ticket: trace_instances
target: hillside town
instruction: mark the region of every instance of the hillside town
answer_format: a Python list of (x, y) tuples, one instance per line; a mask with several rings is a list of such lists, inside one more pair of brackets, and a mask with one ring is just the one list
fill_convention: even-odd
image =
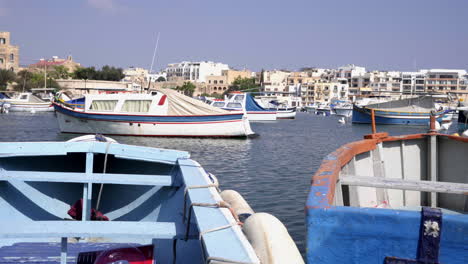
[[(122, 70), (123, 79), (111, 81), (106, 80), (75, 78), (72, 73), (84, 66), (76, 62), (70, 54), (65, 58), (54, 57), (42, 59), (29, 65), (20, 66), (20, 54), (19, 47), (11, 44), (10, 32), (0, 32), (0, 69), (9, 70), (17, 73), (23, 70), (44, 75), (48, 78), (53, 78), (59, 87), (77, 93), (86, 93), (102, 90), (119, 90), (140, 91), (151, 89), (180, 87), (189, 82), (195, 86), (190, 96), (203, 96), (220, 97), (228, 91), (246, 89), (258, 89), (254, 91), (276, 94), (291, 106), (296, 107), (303, 107), (314, 103), (329, 102), (333, 99), (342, 100), (351, 100), (361, 97), (404, 94), (441, 93), (455, 93), (463, 97), (467, 91), (468, 81), (468, 72), (463, 69), (423, 69), (411, 72), (401, 71), (368, 70), (364, 67), (351, 64), (342, 66), (335, 69), (328, 69), (316, 67), (305, 67), (299, 70), (271, 69), (265, 69), (257, 72), (246, 69), (235, 69), (224, 63), (208, 61), (185, 61), (169, 64), (159, 72), (151, 72), (146, 68), (132, 66)], [(243, 81), (251, 80), (252, 85), (245, 87), (238, 85)], [(13, 81), (8, 83), (8, 88), (12, 89)]]

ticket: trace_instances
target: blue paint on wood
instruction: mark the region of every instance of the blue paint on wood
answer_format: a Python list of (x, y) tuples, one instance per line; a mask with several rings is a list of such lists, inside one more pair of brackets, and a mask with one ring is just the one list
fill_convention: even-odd
[[(384, 209), (376, 208), (333, 207), (325, 209), (307, 209), (307, 218), (308, 239), (307, 244), (307, 257), (308, 263), (383, 263), (385, 256), (397, 256), (401, 258), (416, 259), (419, 236), (419, 230), (421, 218), (419, 211)], [(445, 214), (443, 220), (443, 230), (440, 245), (440, 254), (439, 259), (441, 263), (453, 263), (458, 264), (465, 263), (468, 258), (468, 216), (461, 214)]]

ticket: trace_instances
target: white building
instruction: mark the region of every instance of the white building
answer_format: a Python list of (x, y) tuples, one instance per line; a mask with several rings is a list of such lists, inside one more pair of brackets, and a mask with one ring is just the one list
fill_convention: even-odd
[(210, 75), (220, 76), (223, 70), (227, 70), (230, 68), (227, 64), (211, 62), (211, 61), (194, 62), (190, 62), (184, 61), (184, 62), (169, 64), (165, 70), (167, 77), (168, 81), (181, 81), (179, 80), (198, 82), (206, 82), (206, 77)]
[[(445, 69), (429, 69), (426, 74), (426, 91), (429, 92), (433, 91), (435, 92), (466, 91), (466, 85), (464, 83), (464, 79), (467, 74), (467, 70)], [(461, 90), (464, 88), (465, 90)]]
[(125, 76), (123, 80), (126, 81), (144, 80), (148, 74), (148, 70), (147, 70), (143, 68), (134, 67), (130, 67), (128, 68), (123, 70), (123, 73)]
[(370, 82), (370, 86), (372, 90), (373, 94), (378, 94), (382, 92), (401, 92), (401, 72), (395, 71), (375, 71), (371, 73)]
[(347, 79), (349, 86), (349, 95), (356, 95), (362, 93), (370, 92), (370, 88), (366, 90), (370, 83), (370, 73), (367, 73), (365, 67), (360, 67), (353, 64), (349, 64), (338, 68), (335, 72), (334, 79), (343, 78)]
[(425, 91), (425, 83), (426, 75), (427, 71), (423, 70), (422, 70), (418, 72), (402, 72), (401, 77), (402, 81), (401, 82), (401, 89), (400, 91), (404, 94), (408, 94), (421, 93)]

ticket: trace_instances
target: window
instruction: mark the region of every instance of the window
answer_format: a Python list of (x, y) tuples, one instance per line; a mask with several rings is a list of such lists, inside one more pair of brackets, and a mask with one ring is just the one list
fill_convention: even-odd
[(237, 95), (234, 99), (234, 101), (239, 102), (239, 101), (243, 101), (244, 99), (244, 95)]
[(239, 103), (228, 103), (227, 106), (229, 108), (242, 108), (242, 105)]
[(214, 84), (217, 84), (218, 83), (217, 80), (214, 80)]
[(10, 55), (10, 61), (14, 61), (15, 56), (14, 55), (12, 52)]
[(150, 100), (126, 100), (123, 105), (121, 111), (124, 112), (148, 112), (152, 101)]
[(223, 80), (220, 80), (219, 83), (222, 84), (223, 84)]
[(219, 107), (224, 107), (225, 103), (223, 102), (216, 102), (212, 104), (214, 105), (212, 106)]
[(28, 96), (26, 95), (28, 94), (25, 94), (21, 95), (19, 99), (22, 100), (26, 100)]
[(101, 111), (113, 111), (115, 107), (117, 104), (118, 100), (93, 100), (91, 106), (90, 105), (90, 110)]
[(6, 44), (6, 39), (4, 38), (0, 38), (0, 44)]
[(0, 58), (0, 64), (1, 66), (4, 62), (3, 58)]
[(209, 84), (211, 84), (211, 80), (209, 80)]

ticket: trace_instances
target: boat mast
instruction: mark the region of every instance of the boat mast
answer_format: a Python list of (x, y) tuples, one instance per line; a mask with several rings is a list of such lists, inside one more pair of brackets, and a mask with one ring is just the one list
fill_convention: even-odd
[[(152, 61), (150, 68), (149, 74), (153, 73), (152, 72), (153, 67), (155, 58), (157, 51), (159, 42), (160, 32), (158, 32), (156, 42), (154, 51)], [(148, 82), (148, 86), (147, 90), (149, 91), (151, 82), (151, 77), (147, 78), (149, 79)]]

